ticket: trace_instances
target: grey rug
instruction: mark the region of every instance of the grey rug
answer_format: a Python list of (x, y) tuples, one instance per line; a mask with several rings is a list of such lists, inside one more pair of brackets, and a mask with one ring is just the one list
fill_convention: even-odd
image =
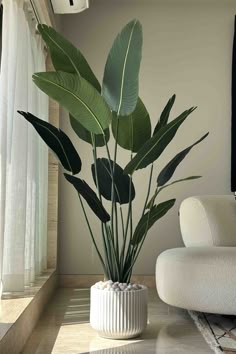
[(213, 314), (201, 313), (192, 311), (188, 311), (191, 317), (207, 342), (214, 351), (214, 352), (218, 354), (229, 353), (236, 353), (236, 316), (217, 315)]

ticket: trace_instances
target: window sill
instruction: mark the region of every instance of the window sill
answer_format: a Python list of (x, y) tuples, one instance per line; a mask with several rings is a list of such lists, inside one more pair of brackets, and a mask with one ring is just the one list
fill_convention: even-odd
[(34, 327), (44, 307), (45, 306), (57, 285), (57, 276), (54, 269), (49, 269), (40, 276), (37, 279), (33, 286), (26, 287), (24, 292), (16, 293), (7, 293), (3, 294), (0, 304), (0, 352), (18, 353), (20, 352)]

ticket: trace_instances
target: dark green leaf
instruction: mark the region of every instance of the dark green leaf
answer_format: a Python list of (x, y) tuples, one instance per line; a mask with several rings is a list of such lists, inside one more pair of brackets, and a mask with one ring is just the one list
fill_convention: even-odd
[[(70, 122), (73, 129), (79, 138), (88, 143), (92, 145), (92, 142), (91, 133), (79, 123), (79, 121), (74, 118), (70, 115)], [(105, 145), (105, 142), (106, 141), (107, 142), (109, 141), (110, 135), (109, 128), (108, 128), (104, 130), (105, 138), (104, 142), (104, 137), (102, 134), (98, 134), (94, 135), (95, 143), (95, 144), (97, 147), (101, 147)]]
[(110, 216), (109, 215), (106, 211), (102, 204), (95, 193), (85, 181), (65, 173), (65, 177), (74, 187), (81, 196), (85, 199), (87, 203), (100, 220), (105, 223), (109, 221), (110, 220)]
[(169, 181), (169, 180), (173, 175), (175, 171), (178, 166), (183, 160), (194, 146), (198, 144), (202, 141), (207, 137), (209, 133), (207, 133), (193, 144), (187, 148), (186, 148), (180, 152), (166, 165), (157, 178), (157, 182), (158, 186), (162, 186)]
[(70, 112), (72, 116), (82, 124), (86, 129), (95, 134), (104, 134), (103, 132), (109, 125), (112, 119), (112, 115), (109, 108), (104, 100), (97, 90), (84, 79), (80, 76), (73, 74), (62, 72), (47, 72), (43, 73), (37, 73), (33, 75), (33, 80), (38, 87), (49, 96), (58, 102)]
[(141, 59), (142, 43), (142, 28), (140, 22), (136, 20), (133, 20), (126, 25), (116, 38), (110, 51), (107, 60), (104, 73), (102, 92), (104, 97), (113, 112), (114, 110), (119, 115), (128, 115), (133, 112), (137, 103), (139, 86), (138, 83), (138, 79)]
[(163, 189), (168, 187), (172, 185), (180, 182), (192, 180), (201, 178), (203, 176), (189, 176), (191, 177), (184, 178), (177, 180), (173, 181), (173, 182), (162, 187), (160, 191), (163, 190)]
[(117, 142), (119, 145), (125, 149), (130, 150), (133, 152), (137, 152), (143, 145), (151, 136), (151, 124), (149, 115), (143, 103), (139, 97), (135, 110), (130, 115), (126, 116), (119, 116), (113, 111), (112, 130), (114, 138), (116, 138), (116, 131), (119, 118), (119, 120)]
[(166, 105), (164, 109), (161, 114), (160, 118), (154, 130), (153, 136), (154, 135), (163, 127), (168, 123), (168, 119), (169, 119), (170, 112), (172, 108), (176, 98), (176, 95), (173, 95), (169, 100)]
[(172, 140), (181, 124), (182, 124), (189, 115), (191, 113), (196, 109), (193, 107), (188, 110), (184, 111), (181, 115), (159, 130), (153, 137), (148, 140), (138, 152), (135, 157), (131, 160), (125, 168), (124, 171), (125, 174), (132, 174), (136, 170), (141, 169), (145, 167), (155, 161), (161, 154)]
[[(114, 191), (114, 200), (120, 204), (124, 204), (129, 202), (129, 187), (130, 181), (131, 183), (131, 200), (133, 200), (135, 196), (135, 191), (134, 186), (132, 181), (131, 181), (129, 176), (123, 174), (123, 170), (116, 162), (114, 170), (114, 182), (115, 186)], [(96, 160), (96, 161), (99, 190), (103, 197), (108, 200), (111, 200), (112, 180), (111, 175), (111, 171), (109, 161), (105, 158), (100, 158)], [(95, 166), (92, 163), (92, 173), (95, 184), (96, 184)], [(114, 163), (115, 162), (111, 161), (112, 172)]]
[(80, 173), (81, 169), (81, 160), (79, 156), (72, 143), (66, 134), (49, 123), (38, 118), (28, 112), (18, 111), (18, 113), (22, 115), (27, 121), (31, 123), (38, 133), (48, 146), (56, 155), (64, 168), (74, 174)]
[(76, 73), (81, 75), (85, 79), (100, 92), (101, 88), (99, 83), (82, 53), (70, 42), (54, 29), (44, 24), (38, 24), (38, 30), (50, 51), (51, 58), (55, 69), (58, 71), (62, 71), (70, 73)]
[(151, 199), (149, 201), (146, 207), (146, 209), (150, 209), (154, 203), (158, 193), (159, 193), (164, 189), (172, 185), (180, 182), (192, 180), (201, 178), (203, 176), (189, 176), (191, 177), (184, 178), (174, 181), (171, 183), (164, 186), (157, 192), (157, 189)]
[(157, 220), (161, 218), (172, 208), (175, 203), (176, 199), (173, 199), (166, 201), (159, 204), (157, 206), (153, 206), (150, 211), (147, 211), (141, 218), (136, 228), (132, 239), (131, 242), (134, 245), (138, 245), (142, 240), (146, 233)]

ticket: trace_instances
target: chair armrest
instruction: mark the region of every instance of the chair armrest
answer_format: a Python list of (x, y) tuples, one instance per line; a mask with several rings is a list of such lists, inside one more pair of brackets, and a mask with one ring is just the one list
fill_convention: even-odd
[(223, 195), (219, 196), (211, 195), (207, 195), (203, 196), (196, 196), (185, 199), (180, 206), (180, 225), (183, 241), (186, 247), (213, 246), (236, 246), (236, 202), (233, 195)]

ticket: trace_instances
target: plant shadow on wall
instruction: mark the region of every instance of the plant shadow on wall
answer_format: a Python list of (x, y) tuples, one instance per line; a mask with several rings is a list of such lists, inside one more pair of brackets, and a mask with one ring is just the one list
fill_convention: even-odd
[[(130, 281), (133, 268), (150, 228), (174, 206), (175, 199), (167, 200), (158, 204), (156, 200), (161, 192), (172, 184), (195, 179), (201, 176), (192, 176), (169, 182), (177, 167), (188, 154), (192, 148), (206, 138), (208, 133), (173, 157), (160, 172), (156, 179), (155, 189), (151, 195), (154, 164), (172, 140), (178, 129), (197, 107), (188, 108), (176, 118), (169, 122), (169, 116), (175, 100), (175, 94), (171, 97), (164, 108), (152, 133), (150, 117), (146, 108), (139, 95), (139, 73), (142, 49), (142, 27), (138, 20), (133, 20), (126, 25), (115, 39), (106, 62), (102, 88), (81, 52), (52, 28), (45, 25), (39, 25), (38, 29), (44, 40), (50, 52), (55, 71), (33, 74), (33, 81), (43, 92), (58, 102), (68, 111), (71, 125), (78, 137), (92, 146), (93, 160), (91, 170), (97, 193), (83, 179), (73, 176), (80, 173), (82, 165), (81, 160), (68, 136), (59, 129), (29, 113), (19, 111), (34, 127), (40, 136), (57, 156), (65, 170), (71, 172), (63, 174), (70, 184), (77, 190), (83, 213), (88, 226), (88, 230), (103, 268), (105, 278), (125, 283)], [(150, 170), (150, 176), (147, 182), (147, 195), (138, 224), (134, 228), (132, 214), (135, 195), (135, 188), (132, 178), (135, 172), (149, 166)], [(103, 243), (103, 250), (99, 249), (85, 208), (84, 200), (93, 211), (101, 222), (101, 235)], [(116, 163), (117, 158), (118, 146), (130, 151), (130, 162), (123, 168)], [(110, 137), (110, 126), (115, 142), (114, 156), (111, 156), (108, 144)], [(104, 145), (107, 157), (98, 158), (97, 151)], [(109, 214), (103, 205), (103, 198), (111, 202), (111, 208)], [(128, 204), (125, 216), (122, 206)]]

